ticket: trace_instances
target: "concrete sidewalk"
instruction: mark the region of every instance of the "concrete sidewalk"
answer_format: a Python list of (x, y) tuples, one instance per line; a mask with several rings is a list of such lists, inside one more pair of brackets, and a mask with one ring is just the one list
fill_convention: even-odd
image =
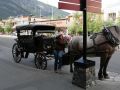
[[(120, 90), (120, 74), (112, 72), (108, 72), (109, 76), (110, 74), (110, 79), (102, 80), (104, 81), (96, 80), (96, 85), (91, 87), (87, 88), (87, 90)], [(97, 73), (97, 72), (96, 71), (96, 73)]]

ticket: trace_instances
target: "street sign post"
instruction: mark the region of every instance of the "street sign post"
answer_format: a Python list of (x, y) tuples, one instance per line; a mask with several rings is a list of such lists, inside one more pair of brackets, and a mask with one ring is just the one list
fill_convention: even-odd
[(87, 46), (87, 12), (97, 13), (101, 13), (101, 0), (59, 0), (60, 2), (58, 3), (59, 7), (59, 9), (65, 9), (69, 10), (82, 11), (83, 13), (83, 59), (84, 63), (79, 62), (79, 60), (76, 61), (78, 62), (74, 62), (75, 67), (74, 68), (73, 79), (72, 83), (81, 87), (85, 88), (91, 85), (93, 85), (92, 83), (94, 82), (95, 84), (95, 66), (94, 68), (95, 64), (95, 61), (90, 61), (91, 63), (88, 62), (89, 60), (86, 59), (86, 56), (87, 52), (86, 54), (87, 50), (86, 52)]
[(86, 6), (87, 2), (86, 0), (80, 0), (80, 10), (83, 11), (83, 59), (85, 64), (86, 62), (86, 55), (87, 41), (87, 4)]
[(86, 59), (86, 55), (87, 41), (87, 22), (86, 24), (87, 16), (87, 12), (96, 13), (101, 13), (101, 0), (59, 0), (60, 2), (58, 4), (59, 9), (73, 10), (78, 11), (83, 11), (83, 56), (84, 62)]

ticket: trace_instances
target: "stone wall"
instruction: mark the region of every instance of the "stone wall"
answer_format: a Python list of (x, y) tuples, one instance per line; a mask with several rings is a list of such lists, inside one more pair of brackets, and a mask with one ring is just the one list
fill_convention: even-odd
[(78, 62), (75, 62), (74, 65), (75, 65), (74, 70), (72, 83), (76, 85), (86, 89), (86, 88), (90, 86), (95, 85), (96, 81), (95, 83), (95, 62), (93, 61), (87, 60), (87, 63), (86, 64)]

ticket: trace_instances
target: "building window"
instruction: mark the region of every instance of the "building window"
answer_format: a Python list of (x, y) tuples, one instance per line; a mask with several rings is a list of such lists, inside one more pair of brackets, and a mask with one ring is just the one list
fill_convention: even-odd
[(109, 14), (109, 19), (112, 19), (114, 22), (116, 19), (116, 13), (109, 13), (108, 16)]

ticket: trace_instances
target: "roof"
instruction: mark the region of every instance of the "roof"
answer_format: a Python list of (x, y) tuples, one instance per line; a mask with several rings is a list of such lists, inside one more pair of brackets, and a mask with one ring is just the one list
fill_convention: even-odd
[(47, 25), (43, 25), (37, 24), (39, 25), (34, 24), (30, 24), (28, 25), (22, 25), (16, 26), (16, 31), (19, 32), (21, 30), (31, 30), (38, 31), (36, 30), (45, 31), (49, 31), (47, 30), (51, 31), (54, 31), (55, 30), (55, 26)]

